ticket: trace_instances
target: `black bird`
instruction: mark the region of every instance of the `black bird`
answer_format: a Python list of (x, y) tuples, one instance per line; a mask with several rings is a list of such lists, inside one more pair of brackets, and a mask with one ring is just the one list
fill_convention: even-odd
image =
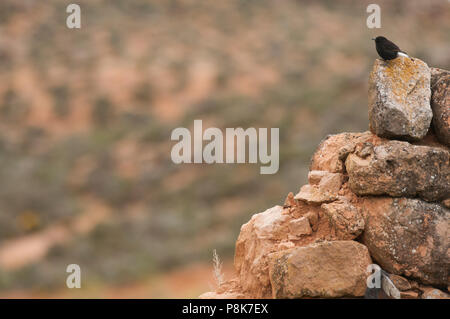
[(412, 58), (411, 58), (395, 44), (384, 37), (382, 36), (378, 36), (378, 37), (371, 39), (375, 41), (376, 45), (376, 49), (380, 57), (384, 59), (385, 60), (391, 60), (396, 58), (399, 56), (407, 57), (413, 60)]

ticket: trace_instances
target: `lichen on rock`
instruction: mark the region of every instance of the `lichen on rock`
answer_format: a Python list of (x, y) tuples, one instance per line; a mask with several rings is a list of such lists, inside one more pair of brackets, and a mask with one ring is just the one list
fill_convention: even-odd
[(402, 139), (409, 140), (417, 140), (422, 138), (426, 135), (429, 128), (432, 117), (432, 113), (430, 103), (431, 92), (430, 85), (430, 70), (425, 62), (418, 59), (412, 60), (408, 58), (400, 57), (390, 61), (376, 60), (369, 78), (369, 97), (368, 101), (369, 111), (369, 126), (371, 131), (375, 134), (381, 137)]

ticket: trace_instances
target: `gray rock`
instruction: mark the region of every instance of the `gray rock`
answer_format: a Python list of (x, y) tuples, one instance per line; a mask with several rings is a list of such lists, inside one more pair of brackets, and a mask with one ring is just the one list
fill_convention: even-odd
[(432, 94), (431, 101), (431, 105), (433, 113), (433, 118), (432, 123), (436, 136), (440, 142), (450, 147), (450, 71), (432, 68), (431, 77), (431, 88)]
[(423, 289), (425, 290), (421, 297), (423, 299), (450, 299), (450, 295), (438, 289), (432, 288), (426, 288), (428, 289)]
[(446, 287), (449, 281), (450, 267), (448, 251), (450, 246), (448, 232), (450, 225), (450, 210), (438, 204), (425, 202), (419, 199), (380, 197), (365, 197), (359, 204), (365, 219), (365, 227), (362, 237), (362, 241), (367, 247), (374, 261), (388, 272), (413, 278), (425, 284)]
[(450, 154), (448, 150), (439, 147), (421, 146), (413, 145), (407, 142), (399, 141), (384, 141), (379, 145), (370, 145), (368, 141), (364, 146), (365, 150), (363, 155), (357, 151), (348, 155), (345, 164), (349, 179), (349, 188), (358, 195), (381, 195), (386, 194), (396, 197), (414, 197), (418, 196), (428, 201), (434, 201), (443, 200), (450, 197)]
[(430, 70), (425, 62), (418, 59), (412, 59), (400, 57), (389, 61), (376, 60), (369, 78), (369, 126), (371, 131), (381, 137), (410, 140), (418, 140), (424, 137), (429, 129), (432, 117), (432, 112), (430, 104), (431, 91), (430, 86)]

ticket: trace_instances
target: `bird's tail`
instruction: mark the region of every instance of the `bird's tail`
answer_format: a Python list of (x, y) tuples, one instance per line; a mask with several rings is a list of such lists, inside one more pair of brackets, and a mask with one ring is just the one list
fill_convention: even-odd
[(399, 56), (401, 56), (409, 58), (413, 61), (415, 60), (412, 58), (404, 52), (400, 51), (396, 54)]

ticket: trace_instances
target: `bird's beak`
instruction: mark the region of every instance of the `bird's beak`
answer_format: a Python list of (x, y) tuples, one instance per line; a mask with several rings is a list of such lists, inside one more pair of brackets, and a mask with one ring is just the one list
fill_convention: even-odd
[(375, 40), (375, 38), (372, 38), (372, 40)]

